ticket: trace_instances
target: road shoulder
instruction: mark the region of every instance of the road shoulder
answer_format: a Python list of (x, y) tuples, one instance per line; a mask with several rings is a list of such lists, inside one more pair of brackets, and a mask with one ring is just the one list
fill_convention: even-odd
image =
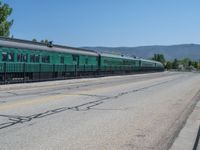
[(189, 117), (185, 125), (181, 131), (180, 132), (178, 136), (175, 140), (170, 149), (171, 150), (192, 150), (194, 146), (197, 135), (198, 129), (199, 129), (200, 121), (200, 100), (195, 107), (193, 111)]

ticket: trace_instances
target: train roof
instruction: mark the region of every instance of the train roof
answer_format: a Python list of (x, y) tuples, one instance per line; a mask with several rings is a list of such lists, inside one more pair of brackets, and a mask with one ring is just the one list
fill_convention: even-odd
[(44, 43), (30, 41), (26, 40), (16, 39), (1, 37), (0, 38), (0, 46), (10, 47), (15, 48), (20, 48), (33, 50), (37, 50), (52, 51), (62, 52), (76, 54), (90, 55), (94, 56), (98, 56), (98, 53), (96, 51), (83, 49), (60, 45), (54, 45), (51, 47)]
[(154, 63), (158, 64), (163, 65), (163, 64), (157, 61), (140, 58), (137, 58), (123, 55), (119, 55), (106, 53), (102, 53), (99, 55), (106, 57), (118, 58), (132, 60), (140, 60), (146, 62)]
[(109, 57), (116, 58), (128, 59), (133, 60), (140, 60), (153, 63), (160, 63), (160, 64), (162, 63), (152, 60), (150, 60), (142, 58), (137, 58), (124, 55), (120, 55), (105, 53), (101, 53), (101, 56)]
[[(53, 47), (47, 45), (46, 43), (36, 42), (25, 40), (17, 39), (2, 37), (0, 35), (0, 46), (16, 48), (20, 48), (34, 50), (40, 50), (56, 52), (70, 53), (75, 54), (89, 55), (94, 56), (99, 56), (99, 53), (93, 50), (88, 50), (80, 48), (76, 48), (67, 46), (59, 45), (56, 44), (52, 46)], [(148, 62), (160, 64), (162, 65), (161, 63), (156, 61), (144, 59), (142, 58), (136, 58), (124, 55), (120, 55), (105, 53), (100, 53), (101, 56), (107, 57), (118, 58), (132, 60), (140, 60)]]
[(149, 60), (141, 58), (140, 60), (153, 63), (161, 64), (163, 63), (157, 62), (159, 61)]
[(124, 55), (111, 54), (107, 53), (100, 53), (101, 56), (108, 57), (117, 58), (126, 59), (133, 60), (137, 60), (137, 58), (132, 57)]

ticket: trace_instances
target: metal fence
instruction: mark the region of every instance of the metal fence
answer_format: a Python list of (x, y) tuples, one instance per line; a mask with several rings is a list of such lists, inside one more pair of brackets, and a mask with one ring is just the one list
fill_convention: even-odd
[(82, 66), (61, 64), (57, 65), (53, 64), (34, 64), (28, 63), (30, 64), (24, 63), (0, 63), (0, 84), (5, 84), (23, 82), (32, 82), (36, 81), (55, 80), (62, 79), (75, 78), (97, 76), (102, 76), (106, 75), (132, 73), (140, 72), (153, 71), (160, 71), (159, 69), (144, 67), (143, 68), (130, 66), (104, 66), (99, 68), (98, 66), (90, 65), (80, 65)]

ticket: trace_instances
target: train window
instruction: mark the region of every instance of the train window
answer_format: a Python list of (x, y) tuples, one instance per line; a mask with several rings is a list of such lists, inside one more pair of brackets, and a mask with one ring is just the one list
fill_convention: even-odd
[(72, 54), (73, 61), (77, 61), (77, 57), (79, 56), (73, 55)]
[(85, 59), (85, 64), (88, 64), (88, 58)]
[(42, 56), (42, 62), (45, 63), (45, 58), (46, 57)]
[[(27, 59), (28, 57), (27, 57), (27, 54), (17, 54), (17, 60), (18, 62), (27, 62)], [(33, 61), (33, 58), (32, 58), (32, 61)], [(33, 57), (33, 56), (32, 57)]]
[(2, 61), (7, 61), (8, 57), (8, 56), (7, 52), (2, 52)]
[(9, 53), (8, 56), (8, 60), (10, 61), (14, 61), (14, 53)]
[(41, 56), (37, 55), (35, 57), (35, 62), (38, 62), (36, 63), (40, 62), (40, 57)]
[(42, 56), (42, 62), (45, 63), (50, 63), (50, 56)]
[(46, 63), (50, 63), (50, 56), (47, 56), (47, 58)]
[(60, 58), (60, 63), (62, 63), (63, 65), (64, 61), (64, 57), (62, 55)]
[(17, 61), (20, 62), (22, 61), (22, 54), (17, 54)]
[(28, 58), (27, 60), (28, 56), (28, 54), (24, 54), (26, 55), (23, 55), (23, 62), (27, 62)]
[(30, 62), (35, 62), (35, 55), (30, 55)]

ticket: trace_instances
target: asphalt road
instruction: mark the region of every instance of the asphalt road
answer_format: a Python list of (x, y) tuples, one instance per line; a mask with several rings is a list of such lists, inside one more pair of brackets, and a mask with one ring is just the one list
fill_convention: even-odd
[(81, 149), (85, 150), (104, 149), (108, 150), (117, 149), (137, 149), (157, 149), (162, 150), (169, 149), (192, 110), (199, 99), (200, 81), (200, 74), (194, 73), (177, 73), (166, 72), (162, 73), (109, 77), (89, 79), (84, 79), (25, 84), (1, 86), (0, 91), (0, 150), (27, 150), (31, 149), (38, 150), (42, 149), (54, 150)]

